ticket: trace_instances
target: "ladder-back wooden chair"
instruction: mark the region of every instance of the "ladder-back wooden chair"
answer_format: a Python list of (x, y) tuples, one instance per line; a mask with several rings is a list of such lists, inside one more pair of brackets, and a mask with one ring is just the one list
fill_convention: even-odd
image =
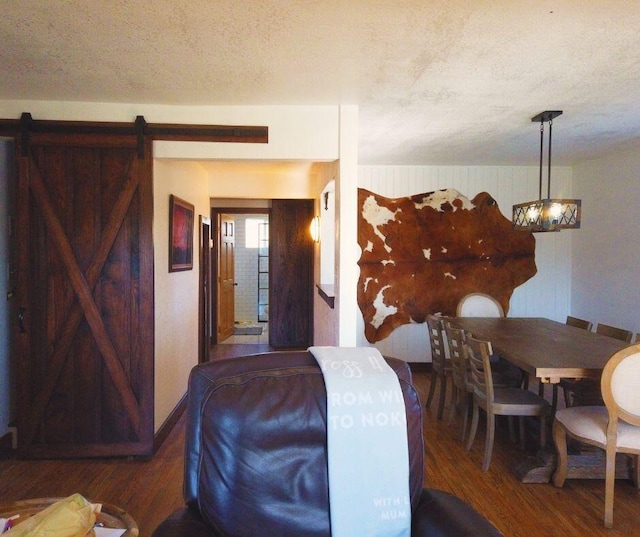
[(546, 415), (548, 411), (548, 404), (543, 398), (528, 390), (514, 387), (498, 388), (494, 386), (491, 369), (490, 358), (492, 351), (490, 342), (476, 339), (467, 334), (465, 347), (471, 367), (471, 375), (474, 387), (473, 402), (473, 414), (471, 428), (466, 447), (468, 452), (471, 448), (476, 434), (479, 418), (479, 408), (485, 409), (487, 417), (485, 450), (482, 467), (482, 471), (488, 471), (490, 465), (495, 435), (495, 417), (499, 415), (519, 417), (520, 437), (521, 448), (525, 449), (526, 434), (524, 424), (524, 416), (538, 416), (540, 420), (540, 444), (543, 448), (546, 443)]
[(450, 360), (446, 354), (444, 337), (443, 332), (443, 322), (441, 316), (432, 315), (428, 315), (426, 319), (429, 335), (430, 346), (432, 359), (432, 370), (430, 387), (425, 407), (428, 409), (431, 403), (438, 383), (440, 384), (440, 390), (437, 414), (438, 421), (442, 419), (445, 403), (446, 395), (447, 379), (451, 377), (452, 373)]

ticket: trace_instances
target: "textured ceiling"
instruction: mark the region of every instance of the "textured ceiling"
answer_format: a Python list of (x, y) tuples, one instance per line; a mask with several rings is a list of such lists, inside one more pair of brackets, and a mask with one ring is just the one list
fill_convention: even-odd
[(564, 114), (554, 121), (554, 164), (569, 164), (633, 146), (640, 138), (640, 3), (636, 0), (492, 0), (393, 0), (273, 0), (251, 1), (225, 0), (65, 0), (4, 0), (0, 20), (0, 99), (58, 100), (192, 105), (262, 105), (355, 104), (359, 106), (359, 164), (537, 164), (539, 131), (529, 118), (544, 110), (564, 110)]

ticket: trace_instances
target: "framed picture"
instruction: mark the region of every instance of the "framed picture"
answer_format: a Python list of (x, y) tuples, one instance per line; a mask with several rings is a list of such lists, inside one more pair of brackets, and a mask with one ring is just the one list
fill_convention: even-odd
[(193, 241), (194, 219), (194, 205), (187, 202), (173, 195), (170, 195), (169, 234), (169, 272), (184, 271), (193, 269)]

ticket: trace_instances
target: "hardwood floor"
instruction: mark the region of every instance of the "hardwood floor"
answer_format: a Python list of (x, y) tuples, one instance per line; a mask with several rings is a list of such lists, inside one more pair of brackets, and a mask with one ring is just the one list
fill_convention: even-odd
[[(565, 536), (580, 535), (616, 537), (640, 535), (640, 505), (637, 491), (630, 482), (619, 480), (615, 486), (614, 530), (605, 530), (602, 523), (604, 495), (604, 482), (600, 480), (568, 480), (563, 489), (557, 489), (549, 484), (521, 484), (512, 470), (526, 454), (509, 442), (505, 426), (499, 426), (490, 470), (486, 473), (480, 471), (485, 439), (482, 419), (472, 451), (466, 452), (458, 437), (459, 424), (435, 419), (436, 404), (424, 413), (424, 429), (426, 456), (425, 485), (450, 491), (469, 502), (509, 537)], [(141, 537), (148, 537), (159, 522), (174, 510), (182, 506), (182, 468), (184, 433), (184, 415), (152, 460), (79, 460), (23, 461), (12, 458), (0, 460), (0, 503), (4, 504), (15, 500), (49, 496), (62, 496), (78, 492), (93, 500), (118, 505), (127, 510), (138, 523)], [(269, 350), (258, 345), (219, 345), (222, 349), (213, 348), (213, 359)], [(429, 379), (426, 373), (416, 373), (413, 378), (422, 400), (426, 401)], [(532, 438), (531, 453), (536, 449)]]

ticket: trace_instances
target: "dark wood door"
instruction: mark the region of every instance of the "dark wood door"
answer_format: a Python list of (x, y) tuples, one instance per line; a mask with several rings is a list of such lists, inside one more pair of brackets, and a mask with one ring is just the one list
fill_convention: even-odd
[(217, 217), (219, 234), (217, 258), (218, 262), (218, 291), (217, 342), (221, 342), (233, 335), (234, 330), (235, 310), (234, 306), (235, 296), (235, 220), (233, 215), (222, 214)]
[(210, 265), (211, 263), (211, 221), (209, 217), (200, 216), (200, 243), (199, 248), (200, 270), (199, 320), (199, 363), (207, 362), (209, 359), (211, 340), (211, 315), (210, 311), (211, 299), (210, 287), (211, 275)]
[(151, 455), (153, 442), (153, 320), (152, 166), (151, 141), (134, 135), (62, 134), (54, 132), (32, 134), (27, 141), (17, 138), (18, 187), (17, 210), (18, 256), (18, 301), (20, 309), (17, 338), (18, 358), (18, 425), (19, 455), (31, 458)]
[(313, 242), (310, 235), (309, 228), (313, 215), (313, 200), (273, 200), (270, 221), (270, 239), (269, 246), (270, 256), (269, 331), (270, 345), (277, 348), (306, 348), (313, 344)]

